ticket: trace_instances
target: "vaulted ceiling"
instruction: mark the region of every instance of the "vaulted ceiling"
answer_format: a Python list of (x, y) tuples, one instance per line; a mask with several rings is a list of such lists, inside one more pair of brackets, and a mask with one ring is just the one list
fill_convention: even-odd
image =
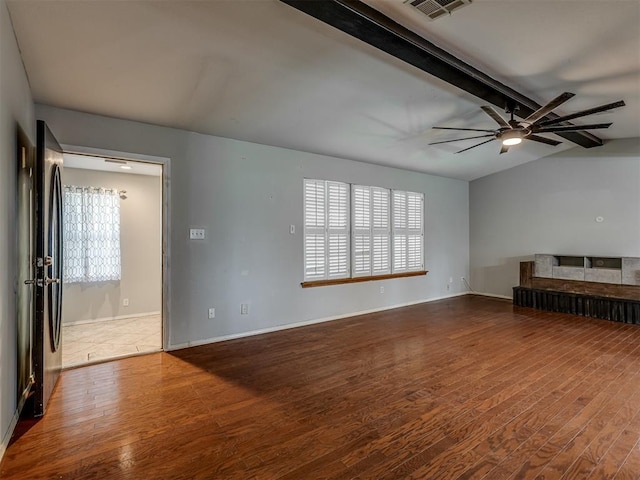
[[(460, 154), (454, 153), (475, 141), (434, 145), (428, 143), (455, 137), (452, 133), (431, 131), (435, 125), (471, 128), (494, 128), (496, 124), (479, 109), (486, 102), (277, 0), (229, 1), (120, 1), (8, 0), (8, 6), (36, 103), (185, 129), (203, 133), (470, 180), (576, 146), (572, 142), (548, 134), (564, 143), (555, 147), (527, 141), (502, 156), (496, 141)], [(371, 7), (495, 79), (542, 105), (566, 90), (578, 94), (556, 110), (564, 114), (623, 99), (627, 107), (579, 119), (573, 123), (614, 122), (612, 128), (593, 132), (604, 140), (640, 136), (640, 0), (475, 0), (470, 4), (434, 21), (401, 0), (366, 0)]]

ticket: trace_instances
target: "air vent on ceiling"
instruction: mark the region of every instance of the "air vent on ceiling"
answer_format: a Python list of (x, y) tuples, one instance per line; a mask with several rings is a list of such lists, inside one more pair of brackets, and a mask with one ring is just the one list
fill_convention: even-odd
[(455, 10), (464, 6), (472, 3), (472, 0), (408, 0), (404, 3), (408, 3), (426, 15), (430, 20), (434, 20), (446, 14), (450, 14)]

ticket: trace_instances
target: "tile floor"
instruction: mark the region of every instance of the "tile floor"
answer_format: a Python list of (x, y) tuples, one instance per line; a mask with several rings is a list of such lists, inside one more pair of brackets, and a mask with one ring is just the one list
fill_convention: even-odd
[(62, 327), (62, 367), (65, 368), (143, 353), (158, 351), (162, 349), (162, 324), (160, 315), (149, 316), (89, 323)]

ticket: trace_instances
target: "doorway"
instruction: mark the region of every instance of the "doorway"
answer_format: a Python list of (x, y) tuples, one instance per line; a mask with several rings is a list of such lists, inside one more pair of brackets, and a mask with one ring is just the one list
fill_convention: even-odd
[(65, 150), (63, 218), (65, 245), (63, 276), (62, 349), (62, 368), (71, 368), (113, 359), (163, 350), (163, 238), (165, 213), (164, 204), (165, 164), (133, 159), (123, 155), (113, 156), (70, 151)]

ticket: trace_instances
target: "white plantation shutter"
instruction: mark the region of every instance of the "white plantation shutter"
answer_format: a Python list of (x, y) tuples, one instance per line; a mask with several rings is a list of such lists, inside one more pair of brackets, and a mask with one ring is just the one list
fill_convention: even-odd
[(393, 191), (393, 273), (407, 271), (407, 237), (406, 233), (407, 227), (406, 192), (397, 191)]
[(370, 276), (390, 273), (390, 193), (388, 189), (366, 186), (352, 185), (352, 214), (353, 276)]
[(328, 279), (349, 277), (349, 185), (344, 183), (327, 181), (327, 202), (328, 206), (327, 210), (328, 226), (327, 234), (328, 238)]
[(352, 185), (352, 205), (353, 215), (352, 224), (353, 246), (353, 277), (371, 275), (371, 195), (368, 187), (357, 185)]
[(349, 277), (349, 205), (348, 184), (321, 180), (304, 179), (304, 280), (309, 281), (339, 278)]
[(424, 263), (423, 240), (424, 236), (423, 225), (423, 220), (424, 216), (423, 212), (424, 198), (422, 194), (413, 192), (407, 192), (407, 218), (408, 224), (407, 253), (408, 260), (407, 263), (407, 269), (410, 271), (418, 271), (424, 269)]
[(364, 277), (424, 270), (424, 197), (422, 193), (386, 189), (379, 187), (358, 185), (322, 180), (304, 179), (304, 281), (308, 282), (356, 277)]
[(312, 180), (304, 179), (304, 281), (324, 279), (327, 275), (326, 262), (326, 254), (327, 250), (326, 239), (326, 182), (319, 180)]
[(423, 215), (423, 194), (414, 192), (397, 191), (393, 190), (393, 273), (398, 273), (412, 271), (419, 271), (424, 269)]
[(371, 187), (372, 197), (372, 241), (373, 245), (372, 252), (372, 274), (375, 275), (387, 274), (391, 272), (390, 245), (390, 190), (376, 187)]

